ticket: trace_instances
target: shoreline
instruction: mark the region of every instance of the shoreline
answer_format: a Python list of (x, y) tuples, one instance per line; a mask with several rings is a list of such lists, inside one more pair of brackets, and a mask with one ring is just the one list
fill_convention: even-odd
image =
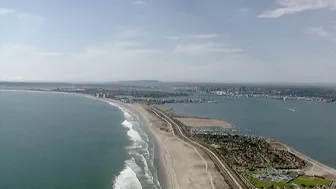
[[(332, 179), (332, 180), (336, 180), (336, 169), (332, 167), (326, 165), (318, 161), (311, 158), (307, 155), (303, 153), (298, 151), (294, 148), (290, 146), (279, 141), (273, 141), (269, 143), (272, 144), (277, 144), (282, 146), (282, 150), (283, 149), (297, 156), (308, 163), (306, 167), (302, 169), (307, 175), (315, 176), (313, 175), (321, 176)], [(313, 174), (315, 173), (320, 173), (318, 174)]]
[[(93, 96), (85, 94), (75, 93), (60, 92), (50, 91), (42, 91), (20, 90), (12, 90), (0, 89), (0, 91), (6, 91), (33, 92), (40, 92), (59, 93), (68, 95), (69, 94), (73, 95), (77, 95), (89, 98), (96, 100), (99, 100), (108, 103), (112, 105), (111, 103), (116, 104), (115, 107), (120, 107), (117, 105), (119, 105), (124, 108), (137, 115), (141, 121), (145, 123), (146, 127), (150, 133), (147, 133), (154, 137), (155, 138), (157, 145), (158, 148), (154, 149), (160, 153), (159, 157), (160, 165), (160, 169), (157, 168), (158, 172), (161, 171), (163, 172), (164, 178), (165, 181), (161, 182), (161, 180), (159, 180), (162, 187), (163, 188), (170, 188), (168, 187), (170, 186), (166, 187), (166, 186), (165, 182), (169, 183), (170, 181), (170, 176), (167, 172), (167, 166), (164, 165), (165, 159), (162, 154), (163, 148), (163, 144), (159, 145), (160, 137), (160, 136), (153, 131), (153, 129), (150, 124), (146, 125), (148, 124), (146, 123), (150, 123), (148, 116), (144, 115), (143, 113), (138, 111), (136, 107), (133, 106), (138, 104), (127, 104), (116, 100), (104, 98), (100, 98)], [(271, 142), (273, 143), (277, 143), (281, 145), (285, 148), (290, 152), (296, 155), (302, 159), (312, 164), (313, 164), (313, 168), (315, 168), (315, 166), (319, 167), (325, 171), (335, 175), (336, 178), (336, 171), (335, 169), (315, 160), (304, 154), (285, 144), (279, 141)]]
[(201, 127), (211, 128), (212, 127), (219, 127), (225, 129), (234, 129), (235, 127), (235, 125), (226, 121), (219, 119), (207, 117), (198, 116), (190, 115), (185, 115), (176, 113), (173, 108), (167, 108), (166, 106), (162, 105), (158, 106), (155, 106), (159, 109), (165, 112), (181, 122), (185, 125), (187, 126), (196, 128)]
[[(142, 114), (132, 107), (125, 103), (116, 100), (100, 98), (89, 95), (82, 94), (78, 94), (78, 95), (93, 99), (94, 100), (98, 100), (109, 104), (117, 108), (122, 108), (127, 110), (139, 118), (139, 122), (140, 120), (145, 126), (146, 131), (143, 131), (150, 135), (150, 137), (154, 139), (154, 148), (154, 165), (156, 169), (159, 183), (162, 189), (168, 188), (167, 185), (168, 180), (169, 182), (169, 177), (167, 174), (167, 172), (163, 162), (162, 161), (163, 158), (161, 156), (162, 152), (162, 149), (158, 143), (158, 139), (154, 133), (153, 133), (149, 127), (147, 122), (148, 122)], [(159, 163), (159, 166), (160, 167), (156, 167), (155, 164)], [(160, 161), (155, 163), (155, 161), (158, 160)], [(156, 156), (159, 155), (159, 157)]]
[(146, 105), (142, 104), (126, 104), (129, 106), (137, 110), (150, 124), (147, 125), (152, 133), (157, 139), (162, 152), (161, 157), (166, 172), (167, 180), (167, 188), (190, 189), (196, 188), (209, 189), (224, 189), (229, 187), (224, 179), (215, 166), (211, 159), (200, 149), (184, 141), (173, 134), (172, 128), (163, 120), (148, 110)]
[[(139, 122), (140, 120), (145, 126), (146, 131), (150, 131), (148, 133), (146, 132), (155, 141), (151, 141), (154, 143), (154, 165), (156, 169), (157, 173), (158, 180), (161, 187), (163, 189), (170, 188), (166, 186), (169, 181), (169, 177), (166, 170), (166, 167), (164, 166), (163, 157), (161, 156), (162, 152), (162, 145), (159, 145), (157, 136), (151, 131), (150, 127), (147, 122), (149, 121), (147, 120), (146, 120), (144, 116), (135, 109), (127, 104), (113, 99), (103, 98), (99, 98), (88, 94), (72, 93), (67, 92), (45, 91), (38, 91), (26, 89), (0, 89), (0, 93), (1, 91), (16, 92), (21, 92), (42, 93), (60, 94), (67, 95), (73, 95), (81, 97), (88, 98), (93, 100), (97, 100), (108, 104), (116, 108), (120, 109), (121, 113), (123, 111), (119, 108), (122, 108), (130, 112), (139, 118)], [(156, 167), (157, 163), (160, 167)]]

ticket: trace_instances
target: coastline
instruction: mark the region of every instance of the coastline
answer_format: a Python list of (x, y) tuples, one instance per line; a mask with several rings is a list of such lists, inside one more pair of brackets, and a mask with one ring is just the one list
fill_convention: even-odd
[(235, 125), (226, 121), (218, 119), (208, 117), (196, 116), (179, 114), (175, 112), (173, 108), (168, 108), (163, 105), (159, 105), (161, 106), (156, 106), (156, 107), (170, 115), (181, 122), (185, 125), (191, 127), (220, 127), (224, 129), (231, 129), (235, 128)]
[[(166, 189), (164, 188), (169, 188), (166, 183), (168, 182), (169, 178), (167, 174), (166, 167), (164, 166), (163, 159), (161, 156), (161, 151), (162, 147), (163, 146), (158, 144), (157, 137), (152, 133), (143, 116), (136, 110), (127, 104), (116, 100), (104, 98), (100, 98), (90, 95), (86, 94), (74, 93), (63, 92), (47, 91), (38, 91), (26, 89), (0, 89), (0, 91), (17, 92), (43, 93), (60, 94), (69, 95), (73, 95), (103, 102), (120, 109), (121, 112), (123, 112), (122, 108), (123, 109), (127, 111), (136, 116), (139, 120), (142, 123), (140, 127), (144, 124), (144, 128), (150, 137), (152, 139), (156, 139), (152, 141), (150, 141), (154, 143), (154, 160), (153, 165), (154, 163), (157, 173), (157, 175), (160, 186), (159, 188)], [(115, 184), (117, 177), (113, 180), (112, 184), (112, 188), (114, 189)], [(124, 171), (126, 170), (123, 170), (120, 174)]]
[(167, 173), (166, 168), (162, 160), (163, 159), (161, 156), (162, 152), (162, 145), (158, 144), (158, 139), (156, 135), (151, 131), (148, 125), (149, 123), (147, 119), (140, 113), (135, 109), (127, 104), (117, 101), (118, 100), (100, 98), (89, 95), (79, 94), (78, 95), (97, 100), (107, 103), (120, 109), (124, 109), (130, 112), (136, 116), (142, 124), (146, 126), (142, 129), (145, 129), (151, 137), (155, 139), (156, 140), (153, 140), (155, 150), (153, 156), (154, 154), (154, 160), (153, 164), (155, 165), (155, 164), (159, 166), (160, 167), (154, 167), (156, 168), (158, 180), (161, 188), (165, 189), (166, 188), (171, 188), (167, 184), (169, 181), (169, 177)]
[(200, 149), (184, 141), (173, 134), (172, 129), (167, 123), (157, 116), (147, 110), (147, 106), (142, 104), (126, 104), (136, 110), (142, 115), (144, 119), (148, 121), (148, 126), (151, 132), (157, 139), (162, 152), (160, 157), (161, 157), (166, 172), (167, 182), (167, 188), (188, 189), (196, 188), (209, 189), (229, 188), (229, 187), (224, 179), (208, 156)]
[[(162, 170), (164, 176), (164, 180), (161, 184), (161, 179), (160, 181), (162, 188), (174, 188), (172, 184), (170, 184), (175, 182), (170, 180), (173, 176), (173, 173), (169, 173), (169, 168), (167, 165), (167, 156), (166, 158), (163, 151), (165, 151), (164, 147), (164, 143), (160, 143), (161, 136), (157, 134), (157, 133), (151, 126), (150, 119), (149, 121), (149, 116), (145, 114), (146, 113), (141, 111), (143, 110), (139, 110), (138, 104), (126, 104), (115, 100), (109, 99), (99, 98), (89, 95), (73, 93), (58, 92), (46, 91), (40, 91), (20, 90), (10, 90), (13, 91), (36, 92), (43, 92), (58, 93), (76, 95), (87, 97), (93, 99), (102, 101), (108, 103), (112, 105), (111, 103), (115, 104), (114, 106), (118, 107), (120, 106), (130, 111), (131, 112), (136, 114), (139, 118), (141, 120), (145, 123), (149, 123), (144, 125), (149, 129), (150, 133), (157, 141), (156, 141), (159, 148), (155, 148), (159, 153), (160, 167), (161, 165), (160, 171)], [(336, 174), (336, 170), (330, 167), (310, 158), (304, 154), (295, 150), (295, 149), (287, 145), (277, 141), (276, 143), (278, 143), (285, 147), (289, 151), (296, 155), (312, 164), (314, 168), (317, 167), (315, 166), (320, 167), (326, 171), (331, 173)], [(10, 91), (8, 90), (4, 89), (0, 89), (0, 91)], [(141, 108), (139, 109), (143, 108), (145, 107), (139, 107)], [(167, 184), (164, 183), (167, 182)], [(142, 106), (144, 105), (139, 105)]]
[(269, 143), (272, 145), (279, 145), (282, 147), (276, 147), (287, 151), (288, 151), (302, 159), (308, 163), (307, 166), (302, 170), (308, 175), (313, 176), (315, 175), (322, 176), (329, 179), (334, 180), (336, 180), (336, 169), (335, 169), (324, 164), (318, 161), (313, 159), (306, 155), (301, 152), (298, 151), (292, 147), (279, 141), (273, 141)]
[[(210, 179), (213, 183), (216, 178), (219, 188), (229, 188), (220, 174), (216, 170), (215, 166), (210, 159), (204, 160), (205, 154), (200, 155), (200, 151), (197, 151), (192, 154), (191, 153), (195, 150), (188, 146), (177, 139), (173, 139), (171, 135), (162, 134), (160, 130), (154, 128), (159, 125), (155, 123), (154, 124), (152, 119), (146, 110), (144, 105), (138, 104), (126, 104), (110, 99), (104, 99), (85, 95), (86, 97), (91, 98), (105, 102), (115, 106), (124, 108), (137, 115), (144, 123), (150, 133), (155, 139), (158, 149), (155, 150), (159, 152), (159, 163), (162, 176), (163, 176), (160, 180), (161, 188), (174, 189), (193, 189), (191, 188), (218, 189), (210, 184)], [(210, 176), (211, 178), (204, 177), (210, 169), (207, 167), (211, 167), (212, 174), (216, 174), (216, 176)], [(174, 143), (178, 143), (179, 147), (174, 146), (167, 141), (171, 141)], [(177, 164), (177, 158), (180, 163), (188, 168), (185, 170), (181, 164)], [(182, 156), (178, 155), (182, 153), (182, 151), (188, 152)], [(187, 179), (181, 175), (187, 175)], [(182, 183), (184, 179), (187, 183)], [(194, 175), (190, 175), (192, 171)], [(205, 169), (203, 167), (205, 163)]]
[(140, 104), (127, 104), (111, 99), (98, 98), (90, 95), (83, 95), (86, 97), (105, 102), (117, 107), (121, 107), (133, 113), (142, 121), (149, 132), (150, 135), (154, 137), (158, 148), (157, 150), (159, 157), (159, 166), (158, 170), (162, 176), (159, 180), (162, 188), (175, 189), (191, 189), (195, 188), (204, 189), (228, 189), (229, 187), (222, 175), (218, 171), (211, 159), (201, 150), (173, 135), (171, 130), (168, 132), (166, 126), (161, 126), (166, 123), (156, 116), (149, 113), (146, 108), (146, 105)]

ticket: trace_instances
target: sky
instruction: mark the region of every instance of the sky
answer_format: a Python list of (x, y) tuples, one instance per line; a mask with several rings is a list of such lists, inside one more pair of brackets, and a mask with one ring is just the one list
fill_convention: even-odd
[(336, 0), (29, 0), (0, 0), (0, 81), (35, 81), (80, 82), (103, 82), (125, 80), (152, 80), (202, 82), (257, 82), (270, 83), (274, 82), (299, 83), (336, 83)]

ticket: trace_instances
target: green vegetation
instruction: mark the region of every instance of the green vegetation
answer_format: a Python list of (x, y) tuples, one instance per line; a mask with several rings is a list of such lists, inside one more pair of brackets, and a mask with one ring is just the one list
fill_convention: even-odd
[(331, 184), (331, 181), (324, 179), (316, 177), (302, 176), (301, 176), (297, 178), (292, 181), (292, 183), (299, 185), (314, 186), (327, 185)]
[(251, 178), (251, 180), (252, 184), (258, 188), (264, 188), (273, 187), (271, 186), (276, 187), (282, 187), (280, 188), (287, 187), (292, 187), (294, 186), (290, 183), (276, 182), (263, 182), (255, 178)]
[(280, 188), (287, 187), (294, 187), (295, 185), (306, 186), (308, 187), (313, 186), (319, 186), (323, 185), (326, 186), (331, 184), (331, 181), (324, 179), (315, 177), (305, 176), (300, 176), (289, 183), (277, 182), (263, 182), (255, 178), (251, 177), (250, 179), (253, 185), (257, 187), (257, 188), (274, 187), (282, 187)]

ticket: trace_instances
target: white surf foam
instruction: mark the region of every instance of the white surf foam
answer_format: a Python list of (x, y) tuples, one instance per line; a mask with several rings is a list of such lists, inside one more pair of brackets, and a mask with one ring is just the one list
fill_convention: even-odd
[(133, 120), (133, 118), (127, 111), (123, 110), (124, 114), (124, 116), (126, 119), (127, 120)]
[[(122, 171), (121, 172), (117, 178), (115, 179), (113, 188), (116, 189), (142, 189), (142, 186), (138, 178), (137, 179), (136, 171), (139, 171), (136, 169), (140, 169), (136, 164), (134, 160), (135, 159), (131, 159), (126, 161), (126, 166), (124, 170)], [(134, 168), (136, 170), (133, 170)], [(133, 166), (133, 169), (132, 168)]]
[[(157, 178), (156, 171), (153, 164), (154, 158), (154, 154), (150, 154), (149, 150), (149, 140), (148, 136), (140, 127), (139, 119), (137, 115), (130, 112), (125, 108), (115, 103), (110, 102), (109, 104), (117, 107), (123, 112), (125, 120), (123, 121), (122, 125), (128, 129), (127, 134), (133, 142), (132, 146), (127, 147), (129, 155), (133, 158), (132, 159), (125, 161), (125, 168), (119, 175), (115, 180), (113, 188), (118, 189), (126, 189), (130, 188), (134, 189), (141, 188), (142, 183), (147, 188), (162, 188)], [(155, 178), (148, 165), (155, 169)], [(154, 153), (154, 149), (151, 149), (150, 151)]]
[(133, 129), (133, 124), (129, 121), (125, 120), (122, 124), (123, 125), (130, 130), (127, 131), (128, 136), (134, 141), (142, 141), (142, 139), (138, 132), (137, 131)]

